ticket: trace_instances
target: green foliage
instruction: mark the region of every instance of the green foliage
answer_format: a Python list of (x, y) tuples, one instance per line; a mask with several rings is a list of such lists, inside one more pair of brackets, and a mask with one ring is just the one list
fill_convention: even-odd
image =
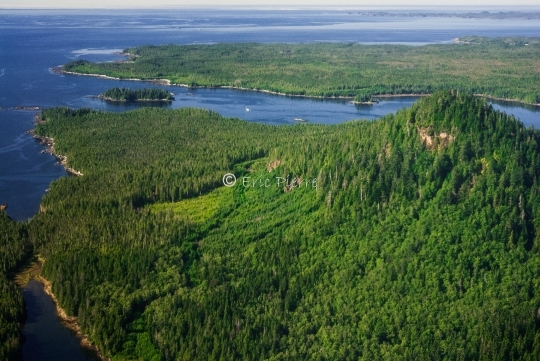
[(418, 46), (390, 45), (332, 44), (325, 43), (307, 44), (263, 44), (245, 43), (237, 44), (144, 46), (124, 50), (131, 56), (130, 61), (115, 63), (91, 63), (79, 60), (65, 65), (64, 70), (85, 74), (103, 74), (124, 79), (132, 78), (149, 79), (167, 79), (176, 84), (213, 87), (224, 86), (262, 90), (301, 96), (339, 97), (364, 98), (368, 95), (393, 94), (428, 94), (438, 90), (451, 89), (509, 99), (515, 99), (529, 103), (537, 103), (540, 96), (540, 79), (536, 65), (540, 44), (537, 38), (493, 38), (466, 37), (460, 43)]
[(163, 89), (155, 88), (149, 88), (137, 89), (133, 90), (128, 88), (112, 88), (107, 90), (99, 96), (107, 100), (118, 101), (166, 101), (173, 100), (171, 93)]
[(363, 92), (359, 92), (355, 97), (355, 102), (371, 102), (372, 100), (372, 94), (368, 91), (361, 91)]
[(0, 211), (0, 360), (16, 360), (21, 359), (21, 334), (19, 326), (25, 319), (23, 300), (21, 292), (11, 279), (13, 275), (11, 273), (27, 258), (30, 251), (30, 246), (28, 243), (24, 224), (17, 224), (10, 219), (4, 211)]
[(152, 343), (149, 333), (146, 331), (147, 327), (143, 317), (139, 317), (126, 327), (128, 331), (127, 340), (123, 346), (123, 352), (116, 354), (112, 359), (113, 361), (136, 360), (161, 361), (162, 359), (158, 351)]
[[(28, 223), (28, 237), (46, 259), (43, 270), (64, 309), (78, 317), (83, 331), (108, 355), (120, 360), (182, 360), (235, 359), (310, 360), (436, 359), (535, 360), (540, 351), (539, 307), (540, 303), (540, 191), (540, 131), (526, 128), (512, 117), (495, 111), (483, 100), (458, 91), (436, 93), (397, 113), (374, 122), (359, 121), (330, 126), (310, 124), (276, 127), (223, 118), (212, 112), (195, 109), (168, 110), (147, 108), (121, 114), (59, 108), (42, 112), (45, 123), (35, 128), (38, 134), (55, 138), (55, 151), (68, 156), (68, 165), (84, 173), (83, 177), (67, 177), (54, 182), (42, 203), (44, 210)], [(261, 186), (260, 180), (280, 178), (316, 180), (316, 187)], [(233, 171), (238, 178), (236, 187), (224, 189), (221, 184), (223, 174)]]
[(232, 189), (224, 187), (220, 187), (211, 191), (207, 194), (194, 198), (184, 199), (178, 202), (170, 203), (162, 203), (152, 204), (149, 208), (154, 212), (160, 212), (171, 211), (177, 219), (183, 219), (200, 225), (204, 224), (214, 217), (215, 217), (220, 208), (232, 205)]

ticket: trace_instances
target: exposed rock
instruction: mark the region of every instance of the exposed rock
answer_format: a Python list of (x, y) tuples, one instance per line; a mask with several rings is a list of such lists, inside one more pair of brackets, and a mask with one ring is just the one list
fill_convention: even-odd
[(41, 153), (48, 153), (54, 156), (58, 159), (60, 164), (64, 167), (66, 171), (74, 175), (79, 176), (84, 176), (81, 172), (67, 166), (67, 157), (56, 153), (54, 147), (54, 139), (52, 138), (37, 135), (33, 132), (31, 132), (34, 138), (39, 139), (41, 145), (47, 145), (47, 148), (41, 151)]
[(439, 148), (445, 148), (451, 142), (456, 138), (452, 135), (442, 131), (439, 135), (433, 133), (431, 127), (426, 128), (422, 128), (418, 127), (418, 131), (422, 141), (428, 149), (433, 150)]
[(55, 74), (60, 74), (64, 73), (64, 71), (63, 66), (56, 66), (58, 67), (54, 67), (50, 69), (51, 72)]
[(40, 107), (36, 106), (15, 106), (17, 107), (13, 107), (12, 110), (16, 110), (33, 111), (37, 111), (41, 110)]

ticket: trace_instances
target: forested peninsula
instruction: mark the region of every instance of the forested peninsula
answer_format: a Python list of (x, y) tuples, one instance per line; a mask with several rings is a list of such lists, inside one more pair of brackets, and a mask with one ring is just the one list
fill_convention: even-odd
[(436, 44), (420, 46), (394, 45), (363, 45), (355, 43), (273, 44), (239, 43), (206, 45), (177, 45), (147, 46), (125, 49), (124, 54), (130, 58), (126, 62), (96, 63), (79, 60), (64, 65), (63, 71), (81, 74), (98, 74), (121, 79), (166, 80), (173, 84), (195, 87), (229, 87), (262, 91), (295, 96), (355, 98), (358, 102), (369, 102), (373, 96), (384, 94), (430, 94), (437, 90), (452, 89), (485, 96), (536, 104), (540, 104), (540, 38), (486, 38), (471, 36), (458, 39), (450, 44)]
[[(41, 211), (28, 222), (14, 223), (0, 210), (0, 359), (15, 359), (20, 353), (18, 326), (23, 318), (21, 294), (8, 279), (23, 260), (37, 253), (44, 260), (42, 276), (52, 282), (52, 289), (65, 312), (77, 318), (82, 331), (106, 356), (118, 360), (256, 360), (316, 360), (435, 359), (536, 360), (540, 351), (540, 132), (491, 107), (485, 100), (459, 91), (443, 91), (421, 99), (410, 108), (374, 121), (354, 121), (333, 126), (306, 124), (279, 127), (224, 118), (214, 112), (190, 108), (174, 109), (143, 108), (124, 113), (62, 108), (44, 110), (34, 133), (55, 139), (55, 149), (67, 157), (69, 166), (85, 174), (81, 177), (64, 177), (52, 183), (42, 202)], [(233, 173), (238, 180), (234, 187), (223, 187), (224, 174)], [(288, 179), (279, 185), (272, 180)]]

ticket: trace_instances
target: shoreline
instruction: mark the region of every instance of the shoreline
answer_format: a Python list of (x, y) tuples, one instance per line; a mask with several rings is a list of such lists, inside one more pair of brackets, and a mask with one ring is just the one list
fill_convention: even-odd
[(359, 105), (374, 105), (379, 103), (379, 101), (374, 99), (373, 100), (364, 102), (352, 101), (351, 102), (352, 104)]
[(0, 107), (0, 110), (19, 111), (38, 111), (43, 110), (39, 107), (37, 106), (17, 106), (13, 107)]
[[(78, 76), (88, 76), (100, 78), (105, 79), (127, 81), (134, 81), (147, 82), (153, 84), (164, 85), (169, 86), (176, 85), (178, 84), (171, 84), (170, 80), (166, 79), (150, 79), (146, 80), (135, 78), (123, 78), (113, 77), (105, 75), (99, 74), (87, 74), (67, 71), (63, 70), (62, 66), (58, 66), (60, 67), (55, 67), (50, 69), (51, 72), (55, 74), (66, 74)], [(188, 87), (187, 85), (184, 86)], [(179, 85), (182, 86), (184, 85)]]
[(530, 103), (517, 99), (513, 99), (501, 98), (489, 95), (483, 94), (473, 94), (474, 96), (481, 97), (493, 100), (503, 101), (511, 103), (518, 103), (527, 105), (531, 106), (535, 106), (540, 107), (540, 103)]
[[(42, 150), (41, 154), (42, 153), (48, 153), (56, 157), (67, 172), (73, 175), (78, 176), (83, 176), (82, 173), (72, 168), (67, 166), (67, 157), (56, 153), (54, 148), (55, 142), (54, 144), (54, 139), (49, 137), (36, 135), (33, 128), (25, 133), (32, 135), (34, 139), (39, 139), (41, 145), (46, 145), (46, 149)], [(35, 125), (43, 122), (39, 114), (35, 116)]]
[[(79, 76), (91, 76), (104, 79), (119, 80), (134, 81), (149, 82), (147, 83), (169, 86), (176, 86), (188, 88), (213, 89), (229, 89), (247, 91), (252, 91), (275, 95), (294, 97), (334, 100), (332, 99), (342, 99), (346, 100), (356, 98), (353, 96), (334, 96), (330, 97), (310, 95), (301, 94), (301, 95), (290, 94), (261, 89), (230, 86), (226, 85), (220, 86), (200, 86), (192, 87), (186, 84), (173, 83), (167, 79), (149, 79), (127, 78), (126, 79), (99, 74), (88, 74), (65, 71), (61, 66), (52, 69), (53, 72), (59, 74), (67, 74)], [(527, 105), (540, 107), (540, 103), (530, 103), (522, 100), (516, 99), (499, 98), (494, 96), (483, 94), (472, 94), (475, 96), (495, 100), (518, 103)], [(406, 94), (389, 94), (373, 95), (373, 98), (411, 97), (413, 96), (418, 97), (429, 96), (432, 94), (418, 93), (410, 93)], [(373, 104), (371, 103), (353, 102), (356, 104)]]
[(60, 306), (58, 301), (52, 290), (52, 283), (41, 275), (41, 271), (45, 260), (39, 256), (36, 256), (24, 266), (16, 273), (14, 281), (19, 287), (24, 288), (30, 280), (35, 280), (39, 282), (43, 285), (44, 292), (51, 298), (55, 306), (56, 315), (60, 319), (60, 323), (69, 330), (74, 333), (81, 347), (91, 352), (95, 358), (101, 361), (110, 361), (110, 359), (106, 358), (96, 346), (92, 344), (87, 335), (83, 333), (77, 321), (77, 317), (67, 315), (64, 309)]
[(384, 98), (403, 97), (423, 97), (432, 95), (431, 93), (427, 94), (428, 93), (408, 93), (406, 94), (389, 94), (373, 95), (373, 98)]

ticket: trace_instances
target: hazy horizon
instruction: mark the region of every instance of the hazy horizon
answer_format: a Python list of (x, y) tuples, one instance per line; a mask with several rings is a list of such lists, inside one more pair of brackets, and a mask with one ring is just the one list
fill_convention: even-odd
[(191, 8), (237, 8), (272, 9), (276, 10), (283, 9), (361, 9), (366, 10), (389, 9), (408, 9), (415, 10), (437, 8), (477, 11), (481, 10), (488, 11), (515, 11), (519, 8), (525, 8), (530, 11), (540, 11), (540, 7), (536, 1), (522, 0), (510, 5), (505, 1), (497, 0), (493, 1), (485, 0), (480, 0), (473, 5), (469, 1), (463, 0), (451, 1), (435, 5), (431, 2), (420, 0), (409, 1), (405, 4), (395, 0), (380, 0), (376, 5), (372, 2), (364, 1), (339, 0), (327, 6), (328, 2), (300, 0), (296, 1), (278, 0), (269, 1), (265, 0), (257, 2), (255, 6), (252, 1), (240, 0), (210, 0), (203, 3), (198, 1), (188, 0), (179, 5), (177, 0), (153, 0), (150, 5), (146, 0), (94, 0), (90, 2), (77, 2), (62, 0), (49, 0), (45, 6), (41, 0), (4, 0), (0, 9), (163, 9), (168, 8), (172, 9)]

